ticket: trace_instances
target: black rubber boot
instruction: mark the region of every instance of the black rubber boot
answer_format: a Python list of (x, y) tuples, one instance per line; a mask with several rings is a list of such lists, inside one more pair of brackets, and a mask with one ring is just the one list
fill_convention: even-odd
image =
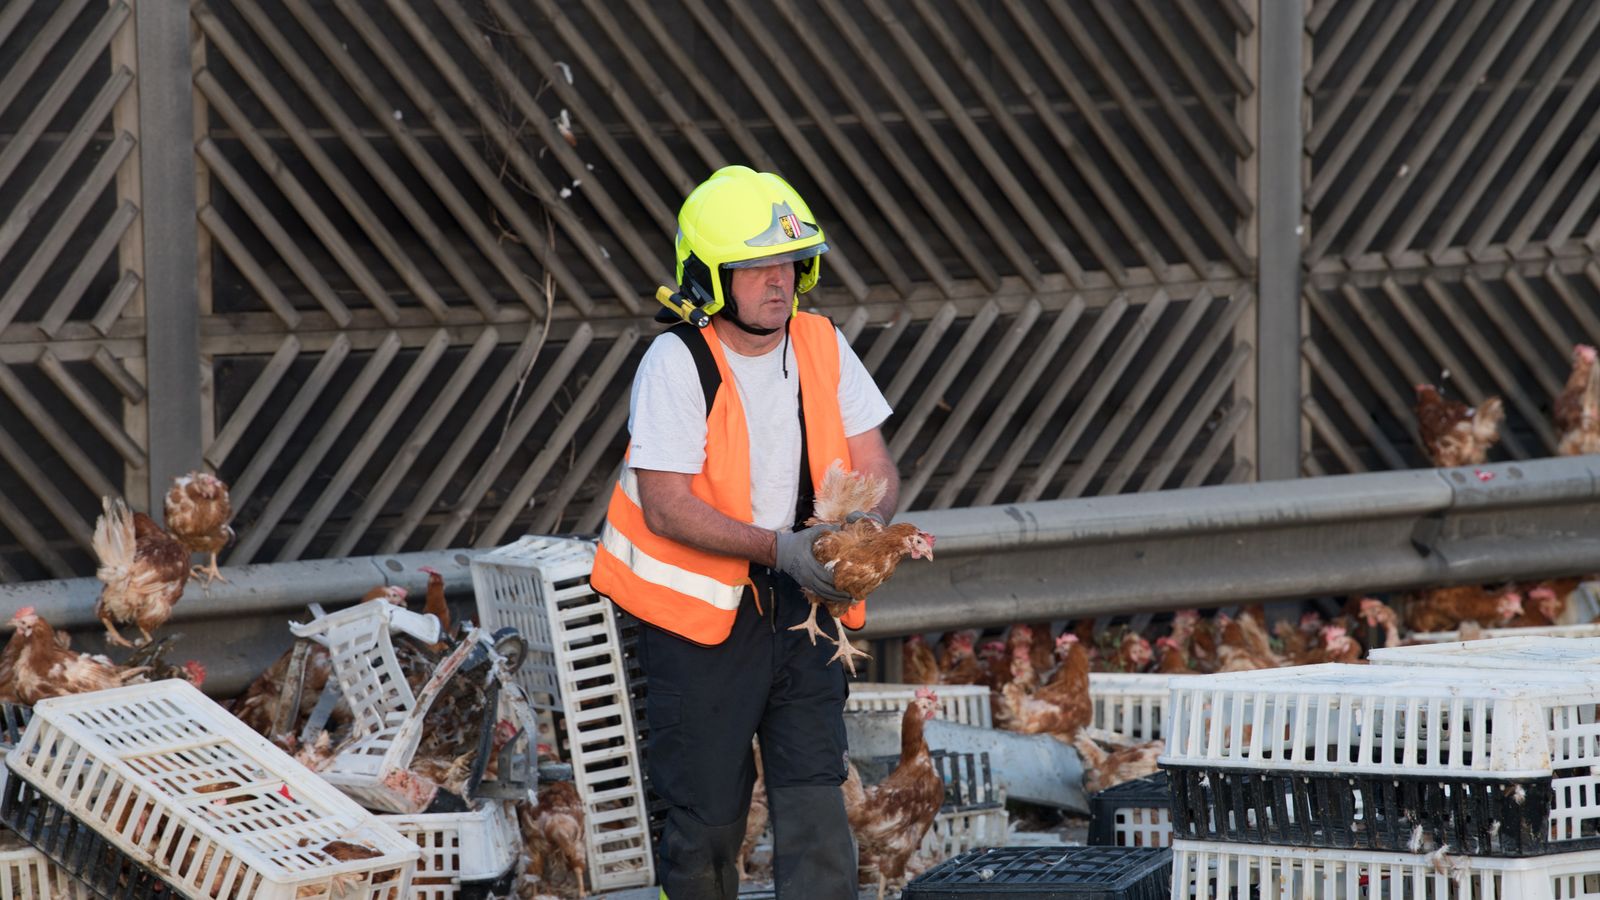
[(658, 857), (661, 867), (657, 877), (662, 890), (670, 900), (734, 900), (740, 890), (737, 863), (745, 828), (744, 820), (721, 826), (704, 826), (679, 808), (668, 812), (668, 822), (663, 834), (663, 846)]
[(768, 787), (769, 806), (774, 835), (773, 865), (777, 896), (782, 900), (853, 900), (857, 897), (857, 864), (856, 845), (847, 820), (841, 790), (838, 786), (805, 785), (784, 787)]

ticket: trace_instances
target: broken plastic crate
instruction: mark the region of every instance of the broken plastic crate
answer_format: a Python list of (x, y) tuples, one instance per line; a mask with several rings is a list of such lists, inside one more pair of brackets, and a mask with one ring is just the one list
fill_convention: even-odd
[(528, 657), (516, 676), (536, 706), (559, 714), (564, 724), (567, 755), (573, 767), (573, 779), (584, 804), (586, 861), (590, 887), (597, 891), (654, 884), (655, 878), (641, 761), (617, 616), (610, 602), (593, 591), (588, 582), (596, 545), (590, 540), (529, 536), (473, 558), (472, 571), (480, 620), (487, 628), (516, 627), (528, 642)]
[(418, 848), (180, 679), (40, 701), (22, 739), (6, 758), (9, 775), (0, 804), (0, 820), (101, 896), (118, 900), (150, 897), (167, 888), (184, 897), (238, 900), (291, 900), (314, 897), (348, 900), (407, 900)]
[(1600, 805), (1593, 800), (1600, 778), (1590, 773), (1595, 746), (1594, 706), (1600, 699), (1600, 673), (1515, 673), (1457, 668), (1328, 665), (1184, 677), (1173, 681), (1170, 736), (1160, 762), (1171, 780), (1174, 838), (1427, 853), (1440, 847), (1474, 855), (1517, 857), (1600, 847)]
[(1419, 854), (1174, 840), (1171, 900), (1379, 900), (1564, 900), (1600, 897), (1600, 854), (1581, 852), (1518, 859), (1458, 856), (1443, 853)]
[[(939, 702), (934, 718), (951, 722), (985, 728), (992, 727), (991, 692), (986, 685), (933, 685)], [(873, 682), (851, 682), (845, 707), (846, 711), (888, 711), (903, 712), (916, 697), (917, 691), (928, 686)]]
[(912, 880), (901, 894), (903, 900), (964, 900), (971, 898), (1005, 898), (1009, 900), (1168, 900), (1171, 858), (1167, 849), (1100, 847), (1031, 847), (975, 850), (949, 859)]
[(1171, 794), (1166, 773), (1158, 773), (1118, 784), (1090, 797), (1090, 821), (1088, 843), (1093, 846), (1169, 847), (1172, 841)]
[[(433, 616), (412, 613), (391, 604), (374, 602), (354, 605), (304, 624), (291, 623), (291, 630), (297, 637), (314, 640), (328, 649), (334, 682), (352, 712), (351, 735), (341, 743), (340, 751), (319, 775), (369, 808), (390, 813), (413, 814), (430, 810), (441, 793), (433, 782), (414, 774), (409, 768), (423, 735), (427, 714), (446, 683), (474, 658), (492, 669), (492, 663), (485, 658), (487, 635), (475, 630), (454, 647), (415, 696), (395, 655), (391, 633), (398, 628), (426, 644), (439, 641), (439, 624)], [(521, 726), (529, 736), (536, 729), (530, 712), (519, 712), (516, 695), (501, 693), (497, 678), (491, 674), (486, 689), (489, 699), (478, 731), (485, 751), (496, 722), (505, 717)], [(473, 770), (480, 775), (488, 760), (480, 751)], [(533, 778), (531, 765), (512, 766), (526, 778)]]
[(412, 900), (481, 900), (492, 895), (502, 896), (508, 893), (516, 874), (521, 839), (514, 811), (508, 802), (489, 801), (470, 812), (381, 816), (380, 820), (416, 843), (422, 853), (412, 883)]

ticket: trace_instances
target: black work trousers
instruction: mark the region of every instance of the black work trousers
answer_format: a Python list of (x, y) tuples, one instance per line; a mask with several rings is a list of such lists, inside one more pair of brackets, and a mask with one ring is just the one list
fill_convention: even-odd
[[(842, 709), (849, 689), (841, 664), (826, 664), (834, 645), (787, 629), (805, 619), (810, 608), (792, 578), (753, 566), (760, 611), (748, 587), (727, 641), (704, 647), (642, 622), (638, 654), (645, 674), (649, 733), (646, 761), (653, 791), (670, 805), (657, 855), (659, 881), (668, 900), (732, 900), (738, 891), (737, 863), (755, 777), (751, 737), (759, 738), (774, 837), (774, 876), (779, 897), (843, 900), (856, 897), (856, 851), (839, 788), (846, 775), (846, 743)], [(818, 614), (826, 634), (834, 628), (823, 609)]]

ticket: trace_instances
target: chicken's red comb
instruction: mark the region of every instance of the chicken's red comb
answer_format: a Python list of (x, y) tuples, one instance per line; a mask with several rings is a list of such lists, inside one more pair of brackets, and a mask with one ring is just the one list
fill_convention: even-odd
[(31, 606), (27, 606), (17, 609), (12, 617), (13, 621), (21, 618), (25, 616), (35, 615), (35, 607)]
[(419, 571), (431, 575), (441, 575), (434, 567), (424, 566), (419, 568)]
[(924, 686), (917, 689), (916, 693), (916, 697), (920, 699), (934, 700), (938, 699), (936, 693), (931, 687)]
[(184, 663), (182, 667), (188, 675), (191, 682), (197, 688), (202, 686), (206, 677), (206, 669), (204, 665), (195, 659)]
[(1064, 632), (1056, 638), (1056, 644), (1069, 644), (1078, 643), (1080, 639), (1077, 634), (1070, 632)]

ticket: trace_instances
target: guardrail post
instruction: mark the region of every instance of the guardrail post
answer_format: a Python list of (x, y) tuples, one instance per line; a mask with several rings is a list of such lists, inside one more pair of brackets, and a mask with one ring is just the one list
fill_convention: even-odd
[(1302, 196), (1304, 9), (1300, 0), (1259, 0), (1256, 41), (1257, 57), (1258, 128), (1256, 145), (1257, 255), (1257, 479), (1262, 481), (1295, 478), (1300, 474), (1302, 373), (1300, 355), (1302, 332), (1300, 289), (1303, 239)]
[(202, 376), (199, 347), (198, 251), (193, 87), (191, 77), (189, 4), (142, 1), (136, 4), (139, 154), (143, 227), (142, 290), (146, 328), (149, 499), (152, 513), (158, 514), (159, 501), (173, 478), (201, 465), (201, 404)]

